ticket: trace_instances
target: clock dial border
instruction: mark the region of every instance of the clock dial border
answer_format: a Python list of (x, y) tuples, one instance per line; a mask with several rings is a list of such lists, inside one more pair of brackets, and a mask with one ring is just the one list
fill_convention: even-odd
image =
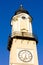
[[(19, 50), (18, 56), (21, 61), (26, 62), (30, 62), (31, 61), (33, 57), (31, 52), (28, 50), (21, 50), (20, 52)], [(27, 53), (31, 54), (31, 56), (30, 60), (27, 61), (22, 59), (20, 56), (21, 52), (24, 52), (22, 51), (29, 52)]]

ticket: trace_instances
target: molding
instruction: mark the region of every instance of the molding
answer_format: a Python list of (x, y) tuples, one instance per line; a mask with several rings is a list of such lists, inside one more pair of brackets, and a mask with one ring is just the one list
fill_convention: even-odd
[(8, 49), (10, 52), (11, 48), (13, 39), (18, 39), (27, 40), (36, 41), (37, 44), (38, 42), (38, 41), (35, 37), (31, 37), (21, 36), (16, 36), (12, 37), (9, 37), (8, 44)]

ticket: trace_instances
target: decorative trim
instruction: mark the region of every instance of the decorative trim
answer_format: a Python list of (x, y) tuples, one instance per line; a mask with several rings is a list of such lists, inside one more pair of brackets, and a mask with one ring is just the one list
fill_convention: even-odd
[(8, 45), (8, 49), (10, 52), (11, 48), (13, 39), (17, 38), (16, 39), (28, 40), (36, 41), (37, 44), (38, 42), (38, 40), (36, 38), (32, 37), (28, 37), (24, 36), (26, 37), (22, 36), (16, 36), (12, 37), (9, 37)]

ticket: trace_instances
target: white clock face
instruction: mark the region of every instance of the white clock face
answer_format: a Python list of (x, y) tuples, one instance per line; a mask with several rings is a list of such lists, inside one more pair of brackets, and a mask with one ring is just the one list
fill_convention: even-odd
[(30, 51), (26, 50), (21, 50), (18, 54), (19, 59), (24, 62), (30, 62), (32, 59), (32, 55)]

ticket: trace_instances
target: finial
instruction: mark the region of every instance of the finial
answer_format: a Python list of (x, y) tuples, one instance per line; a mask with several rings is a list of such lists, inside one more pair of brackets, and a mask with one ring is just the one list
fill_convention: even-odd
[(20, 9), (23, 9), (22, 3), (20, 6)]
[(22, 7), (22, 3), (20, 6)]

